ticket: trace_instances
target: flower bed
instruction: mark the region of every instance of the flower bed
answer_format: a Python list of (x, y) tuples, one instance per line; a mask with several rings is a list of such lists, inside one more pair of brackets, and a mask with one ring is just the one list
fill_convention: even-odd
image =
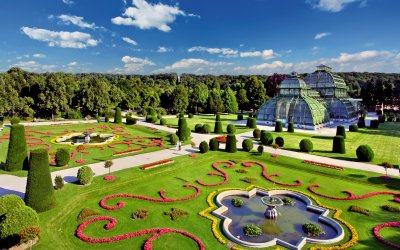
[(213, 168), (219, 172), (220, 173), (211, 172), (207, 175), (215, 176), (219, 176), (224, 178), (224, 180), (220, 182), (216, 183), (209, 184), (202, 182), (199, 178), (197, 181), (200, 185), (207, 186), (217, 186), (222, 185), (228, 182), (229, 178), (228, 174), (224, 171), (216, 166), (220, 165), (224, 165), (227, 168), (232, 168), (234, 165), (234, 163), (229, 161), (220, 161), (218, 162), (214, 162), (212, 165)]
[(324, 167), (340, 170), (344, 170), (344, 168), (340, 166), (324, 163), (313, 161), (308, 160), (304, 160), (303, 163), (319, 166)]
[(79, 159), (75, 161), (78, 163), (84, 163), (88, 160), (84, 159)]
[(112, 175), (107, 175), (102, 178), (107, 181), (111, 181), (116, 179), (116, 177)]
[(225, 136), (219, 136), (214, 138), (220, 143), (226, 143), (227, 139), (227, 137)]
[(115, 152), (111, 155), (115, 156), (120, 155), (127, 154), (135, 152), (138, 152), (142, 150), (141, 148), (137, 148), (128, 150), (123, 151)]
[(159, 161), (144, 165), (141, 167), (139, 168), (143, 170), (144, 170), (156, 167), (163, 165), (170, 164), (168, 163), (172, 163), (175, 162), (171, 159), (167, 159), (165, 160)]
[(192, 153), (188, 155), (190, 158), (196, 158), (199, 156), (196, 154)]
[(382, 243), (397, 249), (400, 249), (400, 245), (395, 244), (395, 243), (390, 242), (381, 237), (379, 233), (380, 230), (387, 227), (399, 227), (400, 229), (400, 222), (387, 222), (389, 223), (384, 223), (376, 226), (373, 230), (373, 233), (377, 240), (381, 242)]

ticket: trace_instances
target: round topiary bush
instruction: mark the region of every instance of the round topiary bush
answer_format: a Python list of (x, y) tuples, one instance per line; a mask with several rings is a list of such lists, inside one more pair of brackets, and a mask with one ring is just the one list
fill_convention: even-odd
[(208, 124), (204, 124), (202, 127), (201, 132), (205, 134), (209, 134), (211, 130), (210, 125)]
[(282, 122), (280, 121), (276, 121), (275, 124), (275, 132), (282, 132)]
[(132, 117), (128, 115), (126, 117), (126, 124), (129, 125), (133, 125), (137, 123), (137, 119)]
[(30, 155), (29, 164), (29, 170), (27, 180), (26, 190), (25, 195), (25, 201), (26, 205), (31, 207), (38, 212), (46, 211), (50, 209), (56, 205), (53, 185), (50, 173), (49, 165), (48, 152), (43, 149), (37, 149), (31, 151)]
[(312, 144), (311, 140), (307, 139), (302, 139), (299, 144), (300, 151), (305, 152), (312, 152), (313, 150), (313, 142)]
[(170, 142), (172, 145), (176, 145), (177, 141), (178, 143), (179, 137), (175, 134), (171, 134), (170, 137)]
[(336, 135), (338, 136), (342, 136), (345, 140), (346, 138), (346, 136), (345, 127), (341, 125), (337, 126), (337, 128)]
[(243, 120), (244, 116), (243, 118), (243, 114), (238, 114), (237, 116), (237, 120)]
[(150, 122), (156, 124), (154, 123), (158, 123), (159, 120), (157, 116), (151, 116), (150, 118)]
[(223, 133), (222, 126), (222, 125), (221, 121), (216, 121), (215, 124), (214, 129), (214, 133), (218, 134), (222, 134)]
[(179, 113), (178, 116), (178, 118), (184, 118), (184, 113)]
[(370, 128), (374, 129), (378, 129), (379, 127), (379, 120), (371, 120), (370, 123)]
[(273, 142), (273, 137), (271, 133), (266, 131), (267, 130), (263, 130), (261, 131), (260, 140), (263, 145), (271, 145)]
[(17, 208), (19, 208), (25, 206), (25, 204), (23, 200), (18, 196), (14, 194), (6, 194), (8, 195), (1, 196), (0, 199), (0, 217), (12, 209)]
[(206, 141), (202, 141), (199, 146), (200, 153), (207, 153), (209, 150), (209, 146), (207, 142)]
[(236, 126), (233, 124), (228, 124), (227, 127), (227, 133), (230, 134), (235, 134), (236, 130)]
[(219, 143), (217, 139), (215, 138), (211, 138), (209, 142), (209, 149), (212, 151), (218, 151), (219, 149)]
[(292, 132), (293, 134), (294, 130), (294, 123), (293, 122), (289, 122), (288, 125), (287, 132)]
[(221, 121), (220, 114), (216, 114), (216, 121)]
[(70, 159), (70, 153), (68, 148), (58, 148), (55, 155), (55, 159), (56, 165), (57, 167), (61, 167), (65, 166), (69, 163)]
[(201, 123), (195, 125), (195, 132), (197, 133), (201, 133), (203, 126), (203, 124), (199, 124)]
[(191, 113), (189, 113), (188, 116), (188, 118), (193, 118), (193, 114)]
[(345, 144), (344, 137), (342, 136), (334, 136), (333, 139), (332, 152), (337, 153), (344, 154), (346, 152), (345, 149)]
[(257, 128), (253, 130), (253, 137), (257, 139), (259, 139), (261, 135), (261, 133), (260, 129)]
[(90, 184), (93, 178), (93, 173), (92, 169), (88, 166), (84, 166), (80, 168), (79, 168), (77, 176), (78, 182), (78, 183), (82, 185), (86, 185)]
[(361, 145), (357, 148), (356, 153), (357, 157), (359, 161), (369, 162), (373, 160), (374, 156), (374, 152), (373, 151), (369, 145)]
[(235, 198), (231, 199), (231, 202), (234, 207), (242, 207), (244, 204), (243, 200), (239, 198)]
[(165, 118), (161, 118), (160, 121), (160, 125), (165, 126), (167, 124), (167, 120)]
[(354, 124), (351, 124), (349, 127), (349, 131), (352, 132), (358, 132), (358, 125)]
[(257, 128), (256, 119), (257, 118), (249, 118), (248, 123), (248, 127), (251, 128)]
[(252, 237), (256, 237), (262, 234), (262, 229), (257, 226), (253, 224), (248, 224), (243, 227), (243, 231), (247, 236)]
[(236, 143), (237, 142), (236, 138), (234, 134), (228, 134), (227, 137), (226, 146), (225, 151), (230, 153), (234, 153), (237, 152), (237, 148)]
[(28, 157), (27, 152), (27, 148), (25, 136), (25, 129), (23, 125), (19, 124), (15, 124), (11, 126), (10, 137), (6, 161), (4, 168), (7, 171), (16, 171), (24, 169), (27, 169)]
[(12, 117), (10, 120), (11, 125), (18, 124), (20, 123), (20, 118), (16, 117)]
[(114, 123), (120, 124), (122, 123), (122, 119), (121, 108), (119, 107), (117, 107), (115, 113), (114, 119)]
[(253, 149), (253, 141), (250, 139), (244, 139), (242, 143), (242, 147), (244, 151), (249, 152)]
[(258, 153), (261, 154), (263, 153), (264, 149), (265, 148), (261, 145), (260, 144), (257, 148)]
[(284, 139), (281, 137), (277, 137), (275, 138), (275, 142), (279, 147), (283, 147), (284, 145)]

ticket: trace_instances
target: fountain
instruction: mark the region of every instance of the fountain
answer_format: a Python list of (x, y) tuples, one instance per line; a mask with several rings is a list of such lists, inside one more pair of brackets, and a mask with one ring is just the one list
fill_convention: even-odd
[(91, 133), (88, 131), (86, 131), (82, 134), (85, 136), (84, 139), (84, 143), (90, 143), (91, 136), (90, 138)]
[(264, 214), (266, 218), (271, 219), (276, 219), (278, 216), (278, 212), (276, 209), (277, 206), (281, 206), (283, 205), (283, 201), (278, 197), (265, 196), (261, 198), (262, 203), (268, 206)]
[(106, 134), (92, 133), (88, 131), (86, 131), (82, 133), (74, 133), (68, 134), (58, 138), (53, 139), (52, 142), (58, 144), (77, 145), (81, 144), (100, 145), (112, 142), (118, 138), (118, 135), (110, 134)]

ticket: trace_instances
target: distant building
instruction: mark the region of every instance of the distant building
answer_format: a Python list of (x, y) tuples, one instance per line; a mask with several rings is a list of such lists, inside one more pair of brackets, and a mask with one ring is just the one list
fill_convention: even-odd
[(297, 128), (313, 129), (317, 129), (335, 121), (341, 121), (348, 122), (356, 118), (359, 107), (359, 100), (351, 99), (347, 94), (348, 89), (343, 79), (339, 76), (333, 73), (330, 67), (323, 65), (318, 65), (316, 71), (306, 76), (304, 80), (300, 79), (295, 72), (288, 78), (283, 80), (279, 87), (279, 94), (262, 105), (257, 114), (257, 120), (261, 123), (272, 125), (278, 120), (282, 121), (285, 124), (293, 122)]

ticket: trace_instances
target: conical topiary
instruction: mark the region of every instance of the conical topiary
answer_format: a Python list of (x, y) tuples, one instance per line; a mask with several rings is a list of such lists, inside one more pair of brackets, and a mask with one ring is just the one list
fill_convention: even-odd
[(7, 159), (6, 158), (5, 169), (7, 171), (16, 171), (24, 169), (27, 169), (28, 162), (27, 149), (24, 126), (20, 124), (15, 124), (11, 126), (10, 137), (8, 148)]
[(37, 149), (30, 152), (29, 169), (27, 181), (25, 197), (25, 204), (31, 207), (38, 212), (46, 211), (50, 209), (56, 205), (56, 202), (54, 194), (54, 190), (50, 173), (49, 165), (48, 152), (43, 149)]
[(237, 144), (236, 146), (237, 141), (235, 135), (233, 134), (228, 134), (227, 137), (226, 146), (225, 151), (231, 153), (236, 153), (237, 151)]
[(117, 106), (114, 119), (114, 123), (121, 124), (122, 122), (122, 118), (121, 109), (122, 108), (118, 107)]
[(215, 124), (214, 129), (214, 133), (217, 134), (222, 134), (222, 132), (223, 134), (222, 125), (221, 121), (216, 121)]

